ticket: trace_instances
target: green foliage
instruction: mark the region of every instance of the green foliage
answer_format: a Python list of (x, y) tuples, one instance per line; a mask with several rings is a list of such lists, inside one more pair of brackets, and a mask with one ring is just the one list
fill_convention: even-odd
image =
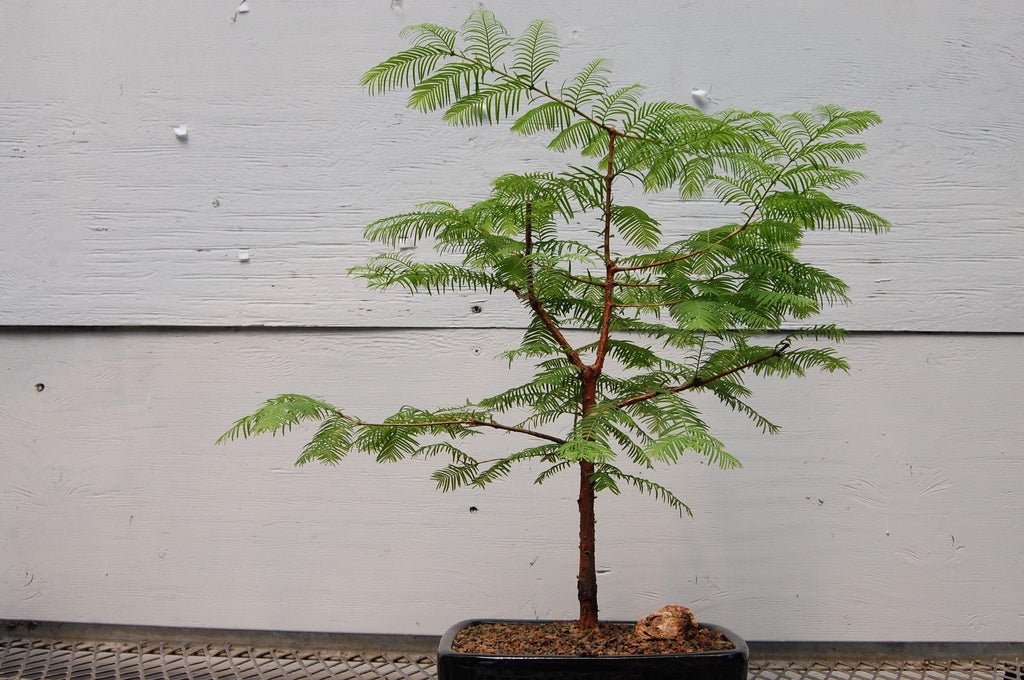
[(537, 82), (548, 68), (558, 61), (559, 47), (557, 33), (549, 21), (535, 20), (517, 42), (516, 47), (516, 58), (510, 71), (531, 85)]
[(254, 413), (240, 419), (217, 440), (218, 444), (240, 438), (248, 438), (256, 435), (269, 433), (273, 435), (287, 432), (297, 425), (305, 421), (322, 421), (337, 414), (336, 409), (324, 401), (298, 394), (283, 394), (268, 400)]
[[(501, 175), (487, 198), (465, 207), (438, 200), (369, 224), (364, 236), (388, 249), (352, 272), (373, 288), (432, 294), (469, 290), (508, 293), (520, 301), (529, 319), (520, 344), (499, 355), (509, 361), (532, 361), (536, 370), (531, 380), (471, 404), (429, 411), (406, 407), (377, 423), (364, 422), (321, 400), (290, 394), (276, 397), (236, 423), (219, 441), (283, 432), (306, 422), (318, 426), (297, 461), (333, 464), (357, 450), (385, 463), (416, 457), (444, 460), (432, 477), (441, 491), (486, 486), (509, 475), (517, 463), (534, 463), (537, 484), (581, 465), (590, 466), (594, 491), (619, 494), (626, 486), (690, 514), (687, 504), (647, 476), (650, 471), (692, 458), (727, 470), (741, 466), (689, 400), (689, 393), (704, 392), (771, 435), (779, 428), (751, 405), (748, 376), (781, 377), (848, 370), (831, 345), (842, 339), (842, 330), (826, 324), (791, 331), (776, 344), (758, 344), (785, 324), (818, 316), (827, 306), (846, 302), (846, 285), (835, 276), (796, 257), (806, 232), (823, 230), (880, 233), (890, 226), (882, 217), (833, 195), (863, 179), (861, 173), (844, 166), (865, 154), (864, 144), (847, 139), (881, 122), (875, 113), (830, 106), (784, 115), (730, 110), (709, 114), (684, 103), (645, 100), (642, 85), (613, 86), (607, 61), (595, 58), (578, 73), (547, 80), (559, 57), (558, 35), (547, 21), (535, 21), (514, 38), (490, 11), (478, 9), (459, 30), (423, 23), (402, 30), (413, 45), (368, 70), (361, 81), (371, 95), (409, 89), (408, 105), (456, 125), (507, 124), (515, 134), (545, 136), (549, 148), (578, 156), (560, 172)], [(673, 213), (656, 216), (643, 207), (614, 201), (613, 189), (625, 180), (650, 193), (670, 192), (679, 198), (678, 214), (690, 200), (711, 198), (733, 209), (728, 222), (680, 234)], [(486, 461), (467, 451), (466, 439), (488, 428), (534, 444)], [(408, 241), (429, 243), (441, 258), (420, 262), (397, 248)], [(591, 340), (577, 347), (569, 343), (565, 329), (590, 331)]]

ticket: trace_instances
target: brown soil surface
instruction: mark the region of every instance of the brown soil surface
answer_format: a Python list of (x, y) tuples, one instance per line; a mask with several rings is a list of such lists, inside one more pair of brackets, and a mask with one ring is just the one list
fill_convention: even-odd
[(671, 654), (733, 649), (732, 643), (720, 633), (707, 628), (698, 628), (692, 636), (685, 639), (665, 641), (661, 640), (643, 640), (635, 637), (633, 624), (602, 624), (596, 629), (583, 629), (576, 620), (544, 623), (489, 623), (473, 625), (462, 630), (455, 637), (453, 648), (456, 652), (503, 655), (568, 655), (587, 656)]

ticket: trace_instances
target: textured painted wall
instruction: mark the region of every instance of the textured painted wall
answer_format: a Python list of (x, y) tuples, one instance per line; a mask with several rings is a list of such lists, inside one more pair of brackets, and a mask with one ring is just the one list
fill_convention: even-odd
[[(508, 376), (493, 354), (514, 340), (522, 317), (509, 300), (470, 296), (412, 302), (402, 295), (369, 293), (342, 273), (372, 252), (359, 236), (364, 223), (430, 197), (472, 201), (498, 171), (552, 168), (560, 159), (501, 130), (453, 129), (402, 107), (401, 96), (370, 99), (355, 84), (364, 68), (401, 47), (398, 29), (414, 21), (461, 22), (473, 2), (250, 0), (251, 12), (237, 16), (235, 1), (58, 3), (17, 0), (0, 3), (0, 426), (0, 617), (174, 625), (433, 633), (467, 615), (568, 616), (574, 611), (574, 506), (568, 481), (534, 489), (523, 474), (485, 494), (437, 495), (417, 463), (381, 469), (356, 458), (333, 470), (291, 468), (301, 437), (212, 447), (227, 423), (272, 393), (308, 390), (373, 416), (405, 402), (443, 404), (493, 392)], [(1017, 387), (1024, 378), (1024, 213), (1023, 4), (1007, 1), (700, 2), (488, 2), (514, 30), (538, 15), (556, 20), (566, 40), (567, 70), (598, 54), (612, 57), (621, 80), (648, 82), (653, 96), (686, 99), (693, 87), (710, 88), (716, 106), (792, 110), (827, 101), (879, 110), (887, 123), (866, 137), (872, 151), (861, 165), (871, 178), (850, 196), (894, 220), (887, 237), (816, 234), (807, 253), (852, 283), (854, 304), (828, 316), (856, 331), (846, 347), (854, 374), (764, 386), (757, 401), (787, 429), (769, 441), (728, 416), (719, 423), (747, 467), (726, 474), (691, 463), (663, 475), (696, 508), (695, 520), (681, 520), (649, 500), (627, 496), (601, 502), (599, 531), (603, 614), (626, 617), (678, 600), (754, 639), (1024, 640), (1023, 451)], [(707, 224), (717, 216), (714, 205), (655, 199), (650, 207), (672, 233)], [(156, 327), (112, 332), (17, 330), (19, 325)], [(180, 326), (294, 326), (276, 330), (182, 330)], [(430, 373), (416, 374), (408, 354), (430, 356)]]
[[(252, 2), (252, 12), (234, 17), (235, 0), (55, 3), (23, 1), (0, 3), (0, 23), (8, 37), (0, 45), (0, 175), (4, 191), (4, 247), (0, 253), (0, 324), (285, 324), (346, 326), (511, 325), (520, 319), (509, 300), (486, 301), (484, 316), (470, 316), (468, 299), (448, 298), (417, 307), (399, 295), (370, 295), (343, 272), (368, 254), (359, 236), (366, 221), (432, 197), (469, 201), (482, 195), (495, 172), (550, 168), (560, 161), (538, 141), (525, 145), (502, 130), (444, 128), (432, 117), (404, 109), (402, 96), (371, 99), (356, 84), (363, 70), (406, 44), (396, 34), (409, 21), (460, 23), (472, 2), (356, 1)], [(1024, 7), (1017, 1), (994, 2), (855, 0), (821, 3), (792, 0), (705, 2), (507, 2), (493, 5), (515, 31), (538, 15), (556, 20), (566, 41), (565, 75), (595, 56), (610, 56), (623, 82), (644, 81), (656, 97), (687, 99), (693, 86), (710, 87), (715, 107), (761, 108), (783, 112), (827, 102), (878, 110), (887, 123), (865, 138), (873, 150), (862, 166), (872, 177), (854, 196), (892, 219), (899, 228), (880, 242), (831, 234), (813, 240), (808, 252), (851, 282), (858, 303), (832, 316), (851, 327), (883, 330), (1024, 331), (1024, 297), (1016, 295), (1024, 256), (1021, 234), (1024, 124), (1018, 81), (1024, 80)], [(652, 209), (671, 233), (707, 224), (715, 212), (709, 205), (658, 201)], [(187, 143), (175, 139), (175, 125), (188, 125)], [(238, 262), (241, 248), (250, 249), (251, 262)]]
[[(302, 388), (372, 419), (408, 402), (434, 407), (481, 395), (512, 376), (491, 356), (519, 335), (511, 330), (381, 331), (28, 333), (5, 336), (0, 384), (0, 481), (0, 611), (6, 617), (176, 625), (435, 633), (469, 615), (572, 617), (575, 605), (575, 484), (571, 475), (535, 488), (526, 469), (488, 492), (435, 493), (426, 462), (381, 467), (357, 456), (334, 468), (292, 468), (302, 435), (214, 447), (212, 441), (235, 416), (267, 395)], [(846, 344), (853, 374), (765, 384), (756, 401), (786, 430), (770, 439), (733, 417), (713, 418), (746, 467), (726, 473), (691, 461), (658, 476), (694, 507), (695, 519), (681, 519), (665, 506), (633, 494), (598, 499), (602, 611), (609, 617), (634, 617), (670, 600), (690, 603), (706, 620), (725, 622), (750, 639), (896, 639), (998, 640), (1024, 638), (1024, 545), (1019, 538), (1024, 502), (1018, 387), (1024, 380), (1024, 338), (861, 334)], [(477, 450), (501, 450), (506, 438), (484, 434)], [(417, 372), (416, 352), (431, 356), (430, 372)]]

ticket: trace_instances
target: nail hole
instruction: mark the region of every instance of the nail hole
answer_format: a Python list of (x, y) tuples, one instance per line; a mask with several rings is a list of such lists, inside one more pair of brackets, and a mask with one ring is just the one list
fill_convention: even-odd
[(478, 508), (475, 506), (470, 506), (469, 511), (470, 513), (474, 513), (474, 514), (478, 512)]
[(45, 385), (42, 383), (35, 383), (35, 388), (37, 392), (41, 392), (45, 389)]
[(475, 348), (473, 351), (474, 355), (479, 355), (481, 352), (482, 351), (478, 348)]
[(483, 311), (482, 307), (479, 305), (473, 305), (471, 308), (471, 312), (475, 314), (479, 314)]

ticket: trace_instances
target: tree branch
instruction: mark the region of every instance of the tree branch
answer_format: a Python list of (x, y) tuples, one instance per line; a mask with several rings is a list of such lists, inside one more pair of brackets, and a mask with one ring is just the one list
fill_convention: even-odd
[(732, 238), (744, 231), (749, 227), (760, 205), (759, 203), (754, 208), (744, 223), (720, 239), (704, 247), (679, 255), (667, 258), (651, 263), (621, 267), (616, 267), (616, 272), (626, 272), (639, 271), (651, 269), (682, 261), (703, 253), (715, 246), (719, 245)]
[[(460, 58), (468, 62), (475, 64), (500, 76), (508, 81), (516, 83), (535, 93), (561, 105), (566, 109), (605, 131), (623, 136), (627, 136), (612, 126), (604, 123), (585, 113), (577, 107), (556, 96), (552, 95), (546, 85), (544, 89), (538, 88), (536, 84), (522, 79), (490, 63), (473, 58), (463, 52), (452, 51), (451, 56)], [(641, 141), (651, 141), (637, 135), (630, 135), (629, 138)]]
[(787, 339), (777, 345), (772, 351), (738, 366), (720, 372), (706, 378), (696, 377), (692, 380), (681, 385), (666, 388), (662, 390), (645, 393), (619, 401), (616, 405), (621, 408), (645, 401), (667, 393), (676, 393), (702, 386), (752, 367), (769, 360), (783, 355), (791, 347)]
[[(669, 147), (680, 147), (680, 144), (674, 144), (665, 140), (620, 130), (612, 125), (603, 122), (584, 112), (579, 108), (552, 94), (549, 89), (546, 80), (543, 89), (537, 87), (536, 83), (530, 82), (516, 76), (493, 64), (476, 59), (460, 51), (451, 51), (450, 56), (459, 58), (467, 62), (475, 64), (503, 78), (507, 81), (516, 83), (536, 94), (560, 105), (581, 118), (613, 135), (626, 139)], [(725, 125), (725, 121), (721, 121), (720, 125)]]
[(549, 441), (558, 444), (564, 444), (566, 440), (553, 435), (523, 428), (480, 419), (458, 419), (456, 420), (447, 420), (416, 422), (372, 423), (355, 420), (356, 425), (367, 427), (437, 427), (461, 425), (471, 427), (487, 427), (500, 430), (528, 435), (537, 438)]
[(606, 173), (604, 180), (604, 199), (603, 256), (605, 264), (604, 300), (595, 361), (592, 367), (595, 372), (599, 374), (602, 370), (607, 352), (614, 301), (614, 288), (615, 262), (612, 257), (611, 241), (612, 219), (612, 192), (614, 177), (614, 160), (616, 132), (609, 130), (609, 140)]
[(675, 300), (650, 303), (613, 303), (613, 307), (620, 308), (653, 308), (673, 306), (688, 301), (684, 299), (685, 300)]
[[(597, 287), (604, 288), (606, 281), (577, 276), (561, 270), (559, 270), (562, 275), (571, 280)], [(655, 288), (661, 287), (657, 283), (639, 282), (615, 280), (613, 283), (615, 287)]]
[(532, 202), (527, 202), (525, 208), (524, 237), (524, 251), (526, 271), (526, 300), (535, 315), (540, 319), (568, 359), (578, 368), (582, 370), (586, 367), (577, 350), (571, 344), (562, 332), (558, 325), (550, 316), (544, 308), (534, 289), (532, 265), (529, 259), (533, 252), (532, 229)]
[(534, 286), (533, 265), (530, 258), (533, 253), (532, 224), (532, 211), (533, 207), (532, 202), (527, 201), (524, 210), (524, 254), (525, 258), (524, 263), (526, 271), (525, 277), (528, 296), (535, 297)]
[(671, 257), (652, 263), (617, 268), (618, 272), (640, 271), (659, 267), (685, 260), (700, 254), (732, 238), (746, 230), (752, 223), (756, 215), (778, 181), (786, 171), (801, 155), (808, 146), (818, 139), (820, 132), (808, 136), (807, 140), (802, 144), (801, 148), (794, 153), (765, 186), (764, 192), (755, 203), (743, 224), (713, 243), (687, 253)]

